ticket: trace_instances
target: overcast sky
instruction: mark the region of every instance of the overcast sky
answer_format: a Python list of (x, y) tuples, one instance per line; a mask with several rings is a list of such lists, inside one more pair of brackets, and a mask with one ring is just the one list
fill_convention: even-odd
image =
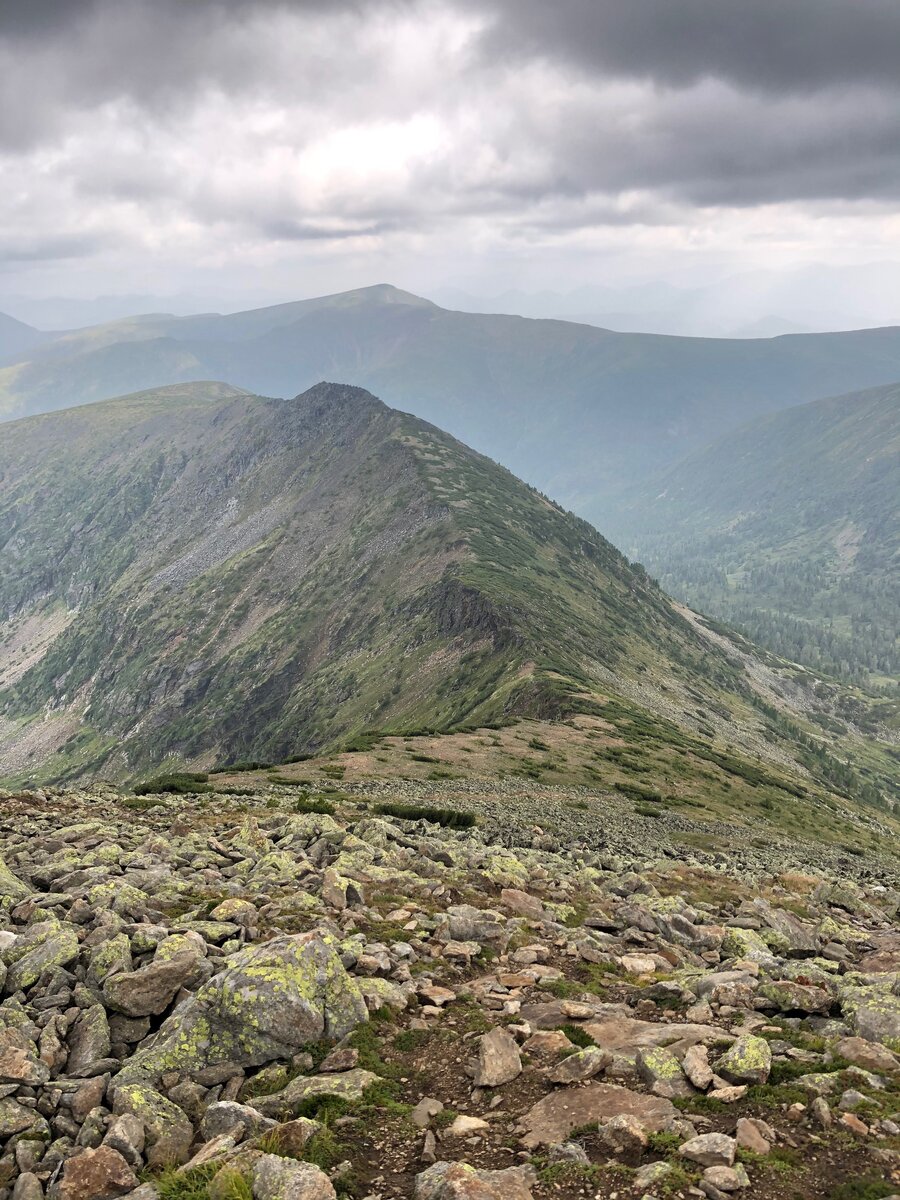
[(386, 280), (428, 294), (452, 286), (487, 295), (513, 288), (556, 290), (657, 278), (698, 284), (736, 272), (780, 269), (810, 263), (841, 265), (900, 260), (900, 2), (893, 0), (335, 0), (0, 0), (0, 295), (88, 295), (110, 292), (190, 293), (260, 301), (300, 297)]

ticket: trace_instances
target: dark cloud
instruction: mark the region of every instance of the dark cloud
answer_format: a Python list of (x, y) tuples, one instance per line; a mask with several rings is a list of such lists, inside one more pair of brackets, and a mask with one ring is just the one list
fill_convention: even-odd
[(471, 0), (473, 8), (493, 10), (499, 20), (485, 47), (491, 57), (513, 54), (566, 60), (592, 72), (647, 78), (668, 86), (683, 87), (711, 76), (753, 91), (790, 92), (807, 89), (832, 89), (844, 84), (871, 84), (896, 90), (900, 85), (900, 5), (894, 0), (561, 0)]
[(228, 242), (245, 255), (274, 244), (345, 249), (353, 243), (465, 238), (477, 226), (509, 245), (600, 229), (690, 227), (708, 208), (745, 210), (774, 205), (893, 205), (900, 197), (900, 0), (401, 0), (0, 0), (0, 147), (7, 185), (0, 197), (0, 255), (23, 261), (82, 256), (132, 243), (140, 253), (171, 246), (186, 254)]

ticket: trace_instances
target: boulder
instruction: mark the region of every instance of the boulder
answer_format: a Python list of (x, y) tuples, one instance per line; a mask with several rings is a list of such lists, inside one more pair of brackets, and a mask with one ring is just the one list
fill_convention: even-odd
[(729, 1167), (734, 1164), (737, 1145), (735, 1139), (721, 1133), (707, 1133), (690, 1139), (679, 1146), (678, 1151), (681, 1156), (706, 1167), (724, 1165)]
[(739, 1037), (716, 1063), (715, 1068), (717, 1073), (725, 1079), (734, 1084), (764, 1084), (769, 1076), (772, 1064), (772, 1053), (766, 1039), (750, 1034)]
[(707, 1046), (696, 1044), (687, 1050), (682, 1061), (682, 1068), (687, 1078), (694, 1087), (700, 1090), (706, 1090), (711, 1084), (713, 1080), (713, 1071), (709, 1064)]
[(341, 962), (336, 941), (328, 934), (309, 933), (279, 937), (243, 950), (227, 959), (226, 965), (165, 1021), (152, 1047), (137, 1052), (124, 1066), (119, 1079), (154, 1079), (167, 1070), (190, 1072), (225, 1063), (246, 1067), (289, 1058), (303, 1045), (326, 1038), (338, 1041), (369, 1016), (364, 999)]
[(534, 1169), (530, 1166), (511, 1167), (504, 1170), (482, 1170), (465, 1163), (438, 1162), (417, 1176), (414, 1187), (413, 1200), (532, 1200), (532, 1188), (537, 1179)]
[(900, 1057), (879, 1043), (870, 1041), (860, 1037), (849, 1037), (839, 1040), (835, 1046), (835, 1052), (842, 1058), (855, 1065), (872, 1072), (895, 1071), (900, 1070)]
[(832, 1005), (832, 997), (825, 989), (815, 986), (810, 986), (787, 980), (778, 980), (761, 984), (756, 994), (758, 1007), (772, 1009), (785, 1013), (794, 1012), (828, 1014)]
[(66, 1069), (69, 1074), (76, 1074), (109, 1054), (111, 1045), (110, 1029), (105, 1008), (102, 1004), (97, 1004), (81, 1011), (68, 1035), (69, 1055)]
[(567, 1085), (588, 1080), (596, 1076), (610, 1064), (612, 1057), (608, 1052), (596, 1047), (588, 1047), (568, 1056), (545, 1072), (546, 1077), (552, 1084)]
[(308, 1099), (319, 1096), (336, 1096), (351, 1102), (358, 1101), (369, 1086), (377, 1081), (377, 1076), (369, 1071), (359, 1068), (344, 1073), (307, 1077), (299, 1077), (293, 1080), (283, 1089), (273, 1094), (256, 1098), (251, 1101), (252, 1107), (265, 1116), (280, 1118), (285, 1114), (292, 1114)]
[(518, 1047), (512, 1035), (502, 1026), (497, 1026), (480, 1038), (479, 1045), (478, 1063), (474, 1083), (479, 1087), (497, 1087), (509, 1083), (522, 1072), (522, 1064)]
[(112, 1109), (117, 1116), (126, 1113), (134, 1114), (142, 1123), (146, 1132), (148, 1148), (147, 1160), (150, 1167), (180, 1165), (188, 1160), (193, 1139), (193, 1128), (183, 1110), (149, 1086), (139, 1083), (120, 1084), (116, 1082)]
[(123, 1156), (109, 1147), (101, 1146), (95, 1149), (86, 1149), (68, 1159), (64, 1165), (58, 1192), (59, 1200), (115, 1200), (133, 1191), (138, 1186), (138, 1180)]
[(686, 1096), (692, 1094), (692, 1088), (685, 1076), (678, 1059), (668, 1050), (661, 1046), (638, 1049), (635, 1061), (639, 1076), (655, 1094), (671, 1099), (677, 1096)]
[(621, 1114), (634, 1115), (648, 1132), (658, 1131), (680, 1115), (669, 1099), (635, 1092), (625, 1087), (592, 1081), (582, 1087), (555, 1091), (537, 1102), (523, 1118), (524, 1133), (523, 1145), (529, 1149), (565, 1142), (574, 1129), (603, 1122)]
[(107, 1007), (130, 1017), (157, 1016), (165, 1011), (195, 971), (197, 955), (184, 950), (170, 959), (163, 958), (153, 962), (137, 971), (112, 974), (103, 983), (103, 995)]
[(265, 1154), (257, 1160), (252, 1169), (253, 1200), (335, 1200), (336, 1192), (327, 1175), (318, 1167), (312, 1164), (284, 1158), (270, 1154)]
[(622, 1113), (600, 1124), (598, 1128), (598, 1144), (603, 1154), (620, 1159), (629, 1164), (636, 1166), (649, 1143), (647, 1132), (643, 1124), (635, 1115)]
[(66, 966), (78, 956), (80, 945), (76, 927), (53, 920), (32, 924), (4, 954), (5, 962), (10, 963), (5, 986), (8, 993), (31, 988), (47, 968)]

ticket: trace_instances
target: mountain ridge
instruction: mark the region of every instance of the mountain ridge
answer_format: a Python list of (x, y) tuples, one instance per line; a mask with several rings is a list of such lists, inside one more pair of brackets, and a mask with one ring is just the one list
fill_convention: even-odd
[[(793, 797), (783, 820), (810, 819), (816, 805), (863, 803), (890, 812), (888, 751), (868, 702), (828, 686), (817, 692), (803, 673), (728, 640), (674, 603), (590, 525), (437, 428), (346, 384), (321, 384), (289, 401), (256, 396), (225, 384), (179, 385), (10, 423), (0, 450), (0, 547), (6, 566), (0, 585), (0, 774), (14, 780), (126, 779), (163, 766), (207, 770), (218, 761), (253, 758), (271, 761), (334, 750), (377, 731), (456, 730), (520, 719), (559, 722), (582, 712), (612, 731), (612, 749), (589, 755), (581, 777), (591, 781), (592, 761), (646, 776), (631, 789), (654, 794), (654, 780), (716, 779), (710, 801), (729, 812), (734, 779), (758, 801)], [(807, 719), (813, 710), (842, 732), (840, 760), (833, 756), (833, 737)]]
[(602, 526), (608, 501), (639, 475), (654, 472), (754, 416), (836, 391), (889, 383), (900, 377), (900, 328), (819, 335), (794, 335), (757, 341), (732, 341), (611, 332), (572, 322), (453, 312), (383, 284), (372, 288), (227, 316), (153, 317), (118, 322), (65, 334), (0, 369), (0, 415), (8, 417), (84, 403), (171, 383), (223, 378), (262, 395), (286, 395), (324, 378), (340, 378), (378, 393), (391, 405), (437, 424)]

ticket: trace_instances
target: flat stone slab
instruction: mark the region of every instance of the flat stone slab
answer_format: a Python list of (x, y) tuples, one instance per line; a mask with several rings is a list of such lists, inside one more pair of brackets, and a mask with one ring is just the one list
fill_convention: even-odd
[(602, 1083), (590, 1083), (583, 1087), (573, 1087), (552, 1093), (541, 1100), (525, 1115), (523, 1122), (526, 1131), (522, 1144), (529, 1149), (566, 1142), (573, 1130), (621, 1115), (633, 1116), (650, 1132), (660, 1130), (670, 1119), (680, 1116), (679, 1112), (669, 1100), (636, 1092), (624, 1087)]
[(713, 1026), (687, 1023), (683, 1024), (647, 1022), (632, 1018), (619, 1016), (586, 1023), (583, 1028), (598, 1046), (620, 1056), (634, 1059), (639, 1050), (656, 1047), (664, 1047), (680, 1058), (690, 1046), (728, 1037), (727, 1032)]

